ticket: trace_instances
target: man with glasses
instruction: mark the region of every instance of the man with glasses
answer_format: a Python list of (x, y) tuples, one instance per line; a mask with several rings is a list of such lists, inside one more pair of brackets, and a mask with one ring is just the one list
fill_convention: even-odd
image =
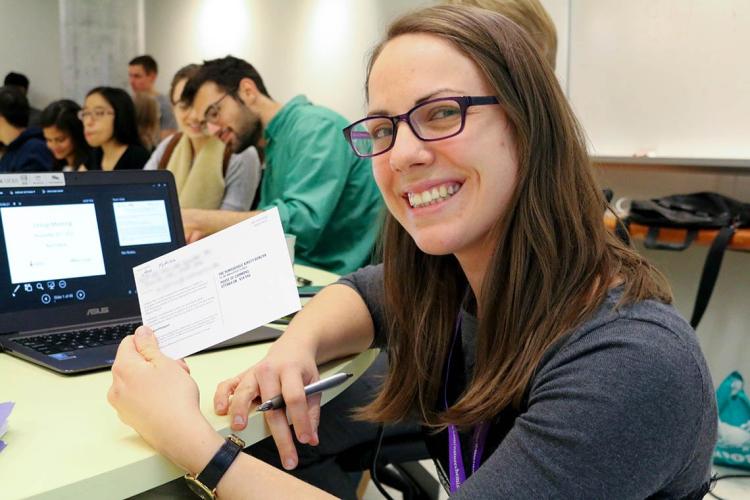
[(21, 90), (13, 86), (0, 87), (0, 142), (7, 146), (5, 152), (0, 159), (0, 173), (49, 171), (53, 169), (54, 159), (46, 144), (40, 128), (28, 127), (30, 108), (27, 98)]
[[(263, 154), (265, 168), (261, 182), (258, 210), (278, 208), (285, 232), (296, 235), (295, 262), (341, 274), (347, 273), (369, 263), (378, 231), (378, 215), (382, 203), (372, 175), (370, 161), (355, 154), (340, 134), (347, 120), (329, 109), (311, 104), (304, 96), (298, 96), (284, 105), (271, 98), (258, 72), (248, 62), (231, 56), (205, 62), (198, 74), (187, 83), (181, 98), (188, 103), (209, 132), (216, 135), (238, 152), (254, 144)], [(195, 209), (182, 211), (187, 240), (191, 241), (256, 215), (259, 211), (241, 212)]]

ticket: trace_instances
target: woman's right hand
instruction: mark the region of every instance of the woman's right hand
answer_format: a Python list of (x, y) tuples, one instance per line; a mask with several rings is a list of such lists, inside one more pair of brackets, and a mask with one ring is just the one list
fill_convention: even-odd
[(240, 374), (219, 384), (214, 399), (215, 412), (220, 415), (230, 415), (232, 430), (245, 429), (248, 415), (255, 405), (282, 394), (286, 404), (286, 409), (266, 411), (264, 416), (275, 441), (283, 465), (287, 470), (296, 467), (298, 459), (289, 424), (291, 420), (298, 442), (316, 446), (319, 442), (317, 431), (320, 418), (320, 393), (306, 398), (303, 387), (320, 379), (317, 365), (366, 350), (373, 343), (374, 327), (367, 305), (356, 291), (345, 285), (333, 284), (322, 290), (296, 314), (283, 335), (274, 342), (265, 358)]
[(280, 454), (281, 462), (287, 470), (297, 467), (298, 459), (287, 417), (291, 420), (298, 442), (317, 446), (318, 442), (317, 430), (320, 416), (320, 393), (306, 398), (303, 387), (320, 379), (316, 363), (315, 351), (297, 338), (295, 342), (285, 341), (282, 336), (271, 348), (264, 359), (235, 377), (225, 380), (218, 385), (214, 398), (214, 410), (219, 415), (230, 415), (232, 430), (241, 430), (245, 428), (249, 412), (260, 402), (270, 399), (279, 394), (283, 395), (286, 405), (286, 409), (272, 410), (263, 413)]

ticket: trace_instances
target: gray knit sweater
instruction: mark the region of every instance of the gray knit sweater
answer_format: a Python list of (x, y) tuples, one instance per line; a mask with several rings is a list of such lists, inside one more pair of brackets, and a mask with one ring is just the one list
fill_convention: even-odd
[[(712, 381), (694, 331), (672, 306), (650, 300), (614, 309), (622, 290), (613, 288), (605, 302), (587, 321), (545, 353), (528, 388), (528, 397), (522, 412), (505, 412), (492, 424), (498, 432), (485, 450), (483, 464), (459, 489), (455, 498), (595, 498), (599, 499), (702, 498), (709, 482), (711, 458), (716, 439), (717, 415)], [(383, 267), (369, 266), (338, 281), (353, 288), (364, 298), (376, 327), (375, 345), (384, 346), (389, 335), (383, 315)], [(473, 369), (477, 319), (465, 313), (462, 330), (462, 343), (467, 373)], [(461, 436), (465, 459), (470, 456), (469, 435)], [(447, 448), (437, 452), (436, 461), (445, 467)]]

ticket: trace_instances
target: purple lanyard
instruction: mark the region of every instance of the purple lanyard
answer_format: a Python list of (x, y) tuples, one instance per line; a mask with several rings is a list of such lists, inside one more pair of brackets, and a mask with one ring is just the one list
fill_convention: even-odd
[[(448, 436), (449, 440), (448, 451), (448, 458), (450, 485), (450, 493), (454, 494), (466, 479), (466, 476), (458, 431), (456, 425), (450, 424), (448, 427)], [(473, 447), (471, 466), (471, 473), (474, 474), (481, 464), (484, 447), (486, 440), (489, 426), (486, 422), (482, 422), (474, 429), (472, 441)], [(456, 341), (460, 334), (460, 330), (462, 321), (462, 313), (459, 313), (456, 324), (453, 340), (449, 354), (445, 378), (444, 395), (444, 400), (445, 408), (448, 409), (448, 400), (447, 391), (451, 367), (452, 356)]]

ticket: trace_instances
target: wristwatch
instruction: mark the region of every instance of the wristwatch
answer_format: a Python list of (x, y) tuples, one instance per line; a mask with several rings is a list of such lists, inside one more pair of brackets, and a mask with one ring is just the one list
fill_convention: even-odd
[(227, 437), (225, 442), (202, 471), (195, 477), (189, 473), (184, 476), (188, 486), (197, 496), (204, 500), (212, 500), (216, 498), (216, 490), (218, 483), (245, 445), (244, 441), (232, 434)]

